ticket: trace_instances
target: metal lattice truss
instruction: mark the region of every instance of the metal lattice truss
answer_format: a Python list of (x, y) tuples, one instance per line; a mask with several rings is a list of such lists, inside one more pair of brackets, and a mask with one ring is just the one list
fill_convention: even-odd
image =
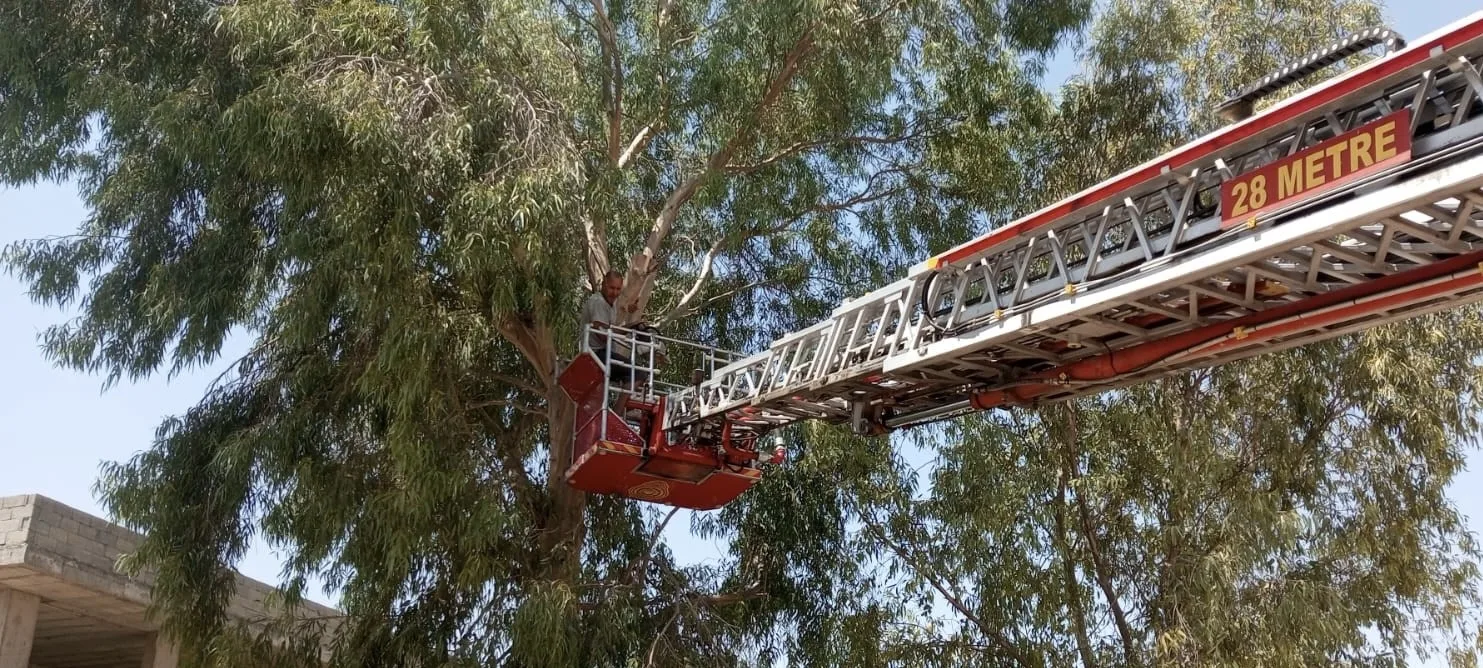
[[(725, 414), (738, 427), (768, 428), (806, 418), (895, 426), (935, 420), (992, 403), (1015, 402), (1015, 388), (1037, 385), (1036, 400), (1054, 400), (1321, 339), (1481, 298), (1471, 258), (1483, 245), (1483, 111), (1483, 16), (1455, 29), (1324, 84), (1016, 224), (936, 257), (901, 281), (843, 304), (829, 319), (775, 341), (769, 349), (720, 369), (701, 384), (669, 396), (665, 426), (673, 429)], [(1220, 184), (1403, 109), (1410, 111), (1411, 161), (1223, 230)], [(1074, 365), (1121, 352), (1133, 354), (1187, 338), (1195, 344), (1162, 351), (1155, 360), (1093, 380), (1075, 378)], [(1355, 291), (1367, 292), (1361, 308), (1355, 298), (1198, 340), (1192, 337), (1221, 323), (1241, 323)]]

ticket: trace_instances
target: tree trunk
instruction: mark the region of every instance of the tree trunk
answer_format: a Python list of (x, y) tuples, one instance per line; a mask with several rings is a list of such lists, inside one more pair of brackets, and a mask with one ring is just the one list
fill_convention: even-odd
[[(1069, 504), (1067, 496), (1068, 474), (1069, 467), (1063, 462), (1058, 477), (1057, 501), (1055, 514), (1056, 538), (1056, 546), (1061, 552), (1061, 559), (1066, 596), (1071, 615), (1071, 622), (1076, 635), (1077, 647), (1084, 668), (1097, 668), (1092, 650), (1086, 624), (1086, 615), (1081, 599), (1081, 591), (1077, 576), (1076, 566), (1068, 535), (1066, 509)], [(1070, 455), (1063, 452), (1063, 459)]]
[[(1073, 498), (1078, 510), (1083, 539), (1093, 579), (1104, 595), (1123, 646), (1125, 660), (1130, 664), (1135, 663), (1136, 649), (1131, 629), (1121, 602), (1121, 598), (1112, 580), (1109, 568), (1100, 549), (1097, 528), (1098, 520), (1092, 516), (1083, 492), (1073, 490)], [(1076, 406), (1073, 401), (1058, 408), (1065, 421), (1061, 425), (1061, 438), (1064, 455), (1062, 461), (1062, 474), (1068, 484), (1081, 478), (1082, 474), (1077, 460), (1080, 454), (1077, 444), (1081, 441), (1081, 436)]]
[(540, 542), (548, 576), (564, 582), (574, 583), (580, 571), (580, 557), (585, 538), (585, 494), (567, 484), (564, 476), (572, 461), (575, 409), (575, 405), (558, 386), (548, 393), (549, 409), (549, 448), (547, 482), (550, 503)]
[(540, 525), (539, 544), (543, 569), (549, 578), (574, 585), (580, 570), (580, 556), (585, 537), (584, 515), (586, 498), (584, 493), (568, 485), (563, 477), (572, 460), (575, 406), (558, 383), (557, 376), (561, 370), (553, 333), (541, 323), (522, 322), (518, 317), (508, 316), (499, 323), (499, 332), (518, 349), (535, 370), (543, 385), (547, 406), (548, 446), (547, 493), (548, 503)]

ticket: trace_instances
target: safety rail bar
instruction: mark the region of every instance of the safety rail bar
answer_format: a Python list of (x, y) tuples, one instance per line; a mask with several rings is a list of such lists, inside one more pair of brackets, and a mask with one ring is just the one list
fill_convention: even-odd
[[(592, 352), (608, 377), (609, 389), (649, 403), (692, 386), (726, 366), (744, 358), (742, 353), (662, 335), (651, 329), (613, 325), (598, 326), (590, 323), (582, 327), (579, 352)], [(628, 369), (630, 381), (624, 387), (612, 382), (615, 369)], [(677, 380), (677, 364), (687, 363), (689, 370), (688, 382)], [(594, 348), (594, 338), (599, 344)]]

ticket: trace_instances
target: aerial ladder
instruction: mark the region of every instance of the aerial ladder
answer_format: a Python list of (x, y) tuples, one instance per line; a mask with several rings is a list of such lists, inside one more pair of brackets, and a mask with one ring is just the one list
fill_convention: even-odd
[[(746, 356), (623, 327), (600, 330), (609, 345), (583, 351), (563, 371), (559, 381), (578, 406), (574, 455), (566, 480), (579, 489), (695, 509), (719, 508), (752, 486), (784, 453), (766, 440), (782, 427), (808, 419), (848, 425), (857, 433), (878, 435), (994, 408), (1043, 405), (1310, 343), (1483, 300), (1483, 18), (1482, 11), (1408, 44), (1392, 31), (1375, 28), (1331, 44), (1241, 90), (1218, 109), (1228, 125), (1086, 190), (920, 263), (900, 280), (841, 304), (828, 319), (776, 339), (768, 348)], [(1378, 57), (1254, 113), (1256, 101), (1346, 57), (1374, 49)], [(689, 379), (666, 382), (659, 372), (669, 358), (697, 372)], [(612, 411), (614, 393), (624, 393), (637, 421)]]

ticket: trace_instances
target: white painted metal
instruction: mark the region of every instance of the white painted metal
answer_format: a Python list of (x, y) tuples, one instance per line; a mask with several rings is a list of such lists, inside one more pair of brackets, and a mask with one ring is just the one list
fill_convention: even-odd
[(1317, 211), (1274, 227), (1256, 229), (1235, 241), (1119, 283), (1069, 296), (955, 337), (945, 338), (917, 350), (903, 350), (884, 359), (883, 370), (888, 373), (904, 372), (942, 358), (976, 352), (1006, 340), (1056, 327), (1119, 304), (1126, 304), (1205, 277), (1219, 275), (1234, 268), (1247, 266), (1294, 248), (1304, 248), (1346, 230), (1384, 225), (1378, 222), (1462, 191), (1473, 191), (1483, 184), (1483, 154), (1409, 179), (1402, 182)]
[[(1028, 233), (1009, 238), (956, 264), (921, 272), (841, 305), (827, 320), (776, 340), (768, 349), (720, 368), (699, 384), (668, 395), (665, 428), (690, 430), (723, 414), (738, 428), (766, 429), (802, 419), (897, 425), (940, 419), (964, 410), (963, 399), (975, 392), (1013, 386), (1034, 372), (1420, 267), (1483, 248), (1483, 78), (1473, 63), (1483, 61), (1482, 37), (1342, 97), (1301, 119), (1273, 126), (1094, 206), (1084, 206)], [(1263, 217), (1250, 226), (1221, 231), (1218, 192), (1223, 177), (1255, 169), (1405, 107), (1413, 113), (1412, 162)], [(1138, 374), (1144, 376), (1211, 363), (1191, 352)], [(1274, 348), (1334, 336), (1338, 326), (1273, 343)], [(1435, 307), (1429, 303), (1383, 315), (1391, 320)], [(1058, 398), (1101, 389), (1068, 387)], [(1456, 296), (1459, 303), (1477, 298), (1472, 291)], [(1225, 352), (1222, 359), (1251, 353)], [(1242, 123), (1262, 123), (1263, 114)]]

